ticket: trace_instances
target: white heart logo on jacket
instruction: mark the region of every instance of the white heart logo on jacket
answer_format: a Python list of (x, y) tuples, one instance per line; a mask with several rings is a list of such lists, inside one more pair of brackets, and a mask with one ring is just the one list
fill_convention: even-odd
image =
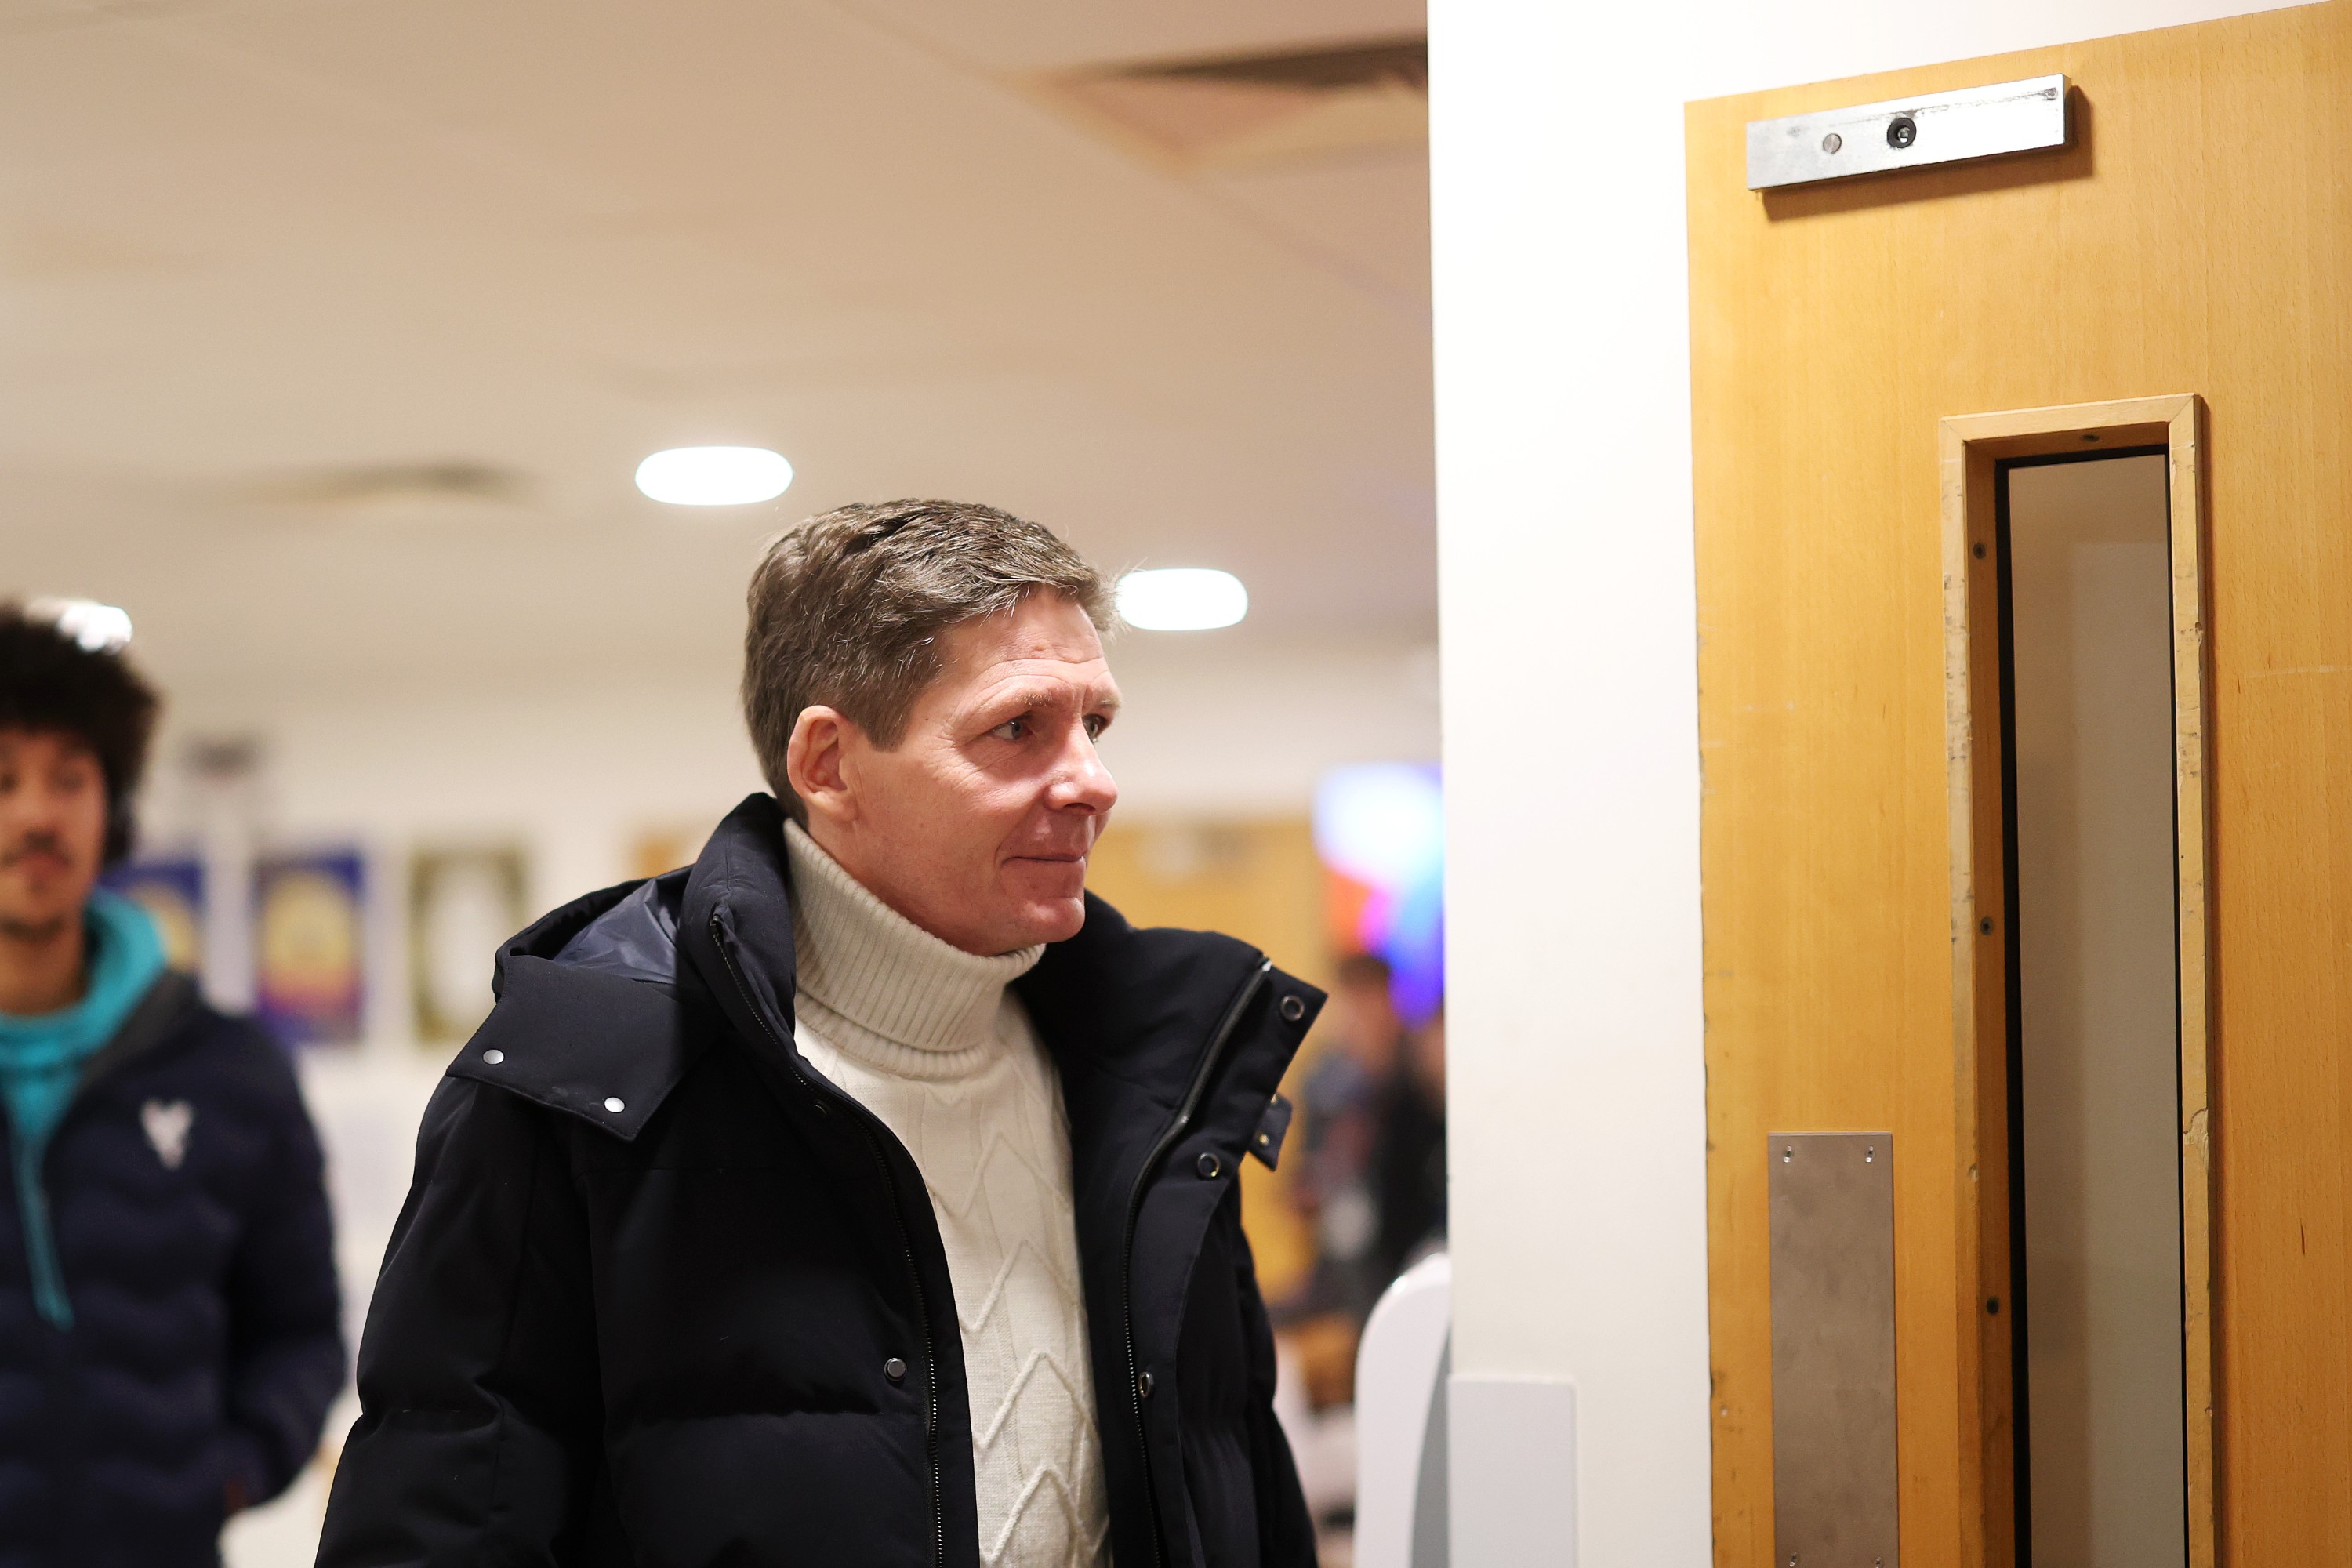
[(180, 1100), (166, 1101), (150, 1099), (141, 1109), (141, 1121), (147, 1137), (166, 1169), (178, 1170), (185, 1158), (188, 1137), (194, 1118), (193, 1109), (187, 1101)]

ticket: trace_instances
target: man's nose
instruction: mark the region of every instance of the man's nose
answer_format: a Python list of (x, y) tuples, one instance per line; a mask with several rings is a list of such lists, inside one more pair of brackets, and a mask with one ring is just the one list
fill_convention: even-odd
[(1111, 810), (1118, 795), (1116, 781), (1101, 759), (1092, 738), (1080, 730), (1074, 731), (1050, 795), (1056, 809), (1079, 809), (1099, 814)]
[(12, 792), (5, 804), (5, 816), (7, 827), (16, 834), (39, 834), (54, 837), (68, 817), (69, 795), (65, 792), (43, 785)]

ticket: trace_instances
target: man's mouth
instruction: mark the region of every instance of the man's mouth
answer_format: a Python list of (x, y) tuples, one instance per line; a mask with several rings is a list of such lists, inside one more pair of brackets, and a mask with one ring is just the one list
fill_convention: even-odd
[(45, 847), (28, 847), (15, 852), (0, 858), (0, 867), (12, 868), (21, 867), (54, 871), (67, 869), (69, 865), (68, 858), (60, 853)]

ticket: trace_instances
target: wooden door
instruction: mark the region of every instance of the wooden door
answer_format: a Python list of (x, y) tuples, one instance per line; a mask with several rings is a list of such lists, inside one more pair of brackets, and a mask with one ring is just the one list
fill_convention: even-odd
[[(2202, 802), (2190, 807), (2207, 925), (2181, 980), (2211, 1072), (2210, 1106), (2184, 1129), (2185, 1161), (2210, 1155), (2211, 1308), (2210, 1434), (2191, 1562), (2352, 1564), (2352, 0), (1693, 106), (1687, 114), (1699, 607), (1717, 1561), (1755, 1568), (1773, 1554), (1767, 1133), (1790, 1130), (1889, 1129), (1895, 1133), (1896, 1373), (1902, 1568), (2012, 1563), (2006, 1368), (1984, 1302), (2000, 1292), (2005, 1197), (1983, 1157), (1998, 1144), (1999, 1058), (1970, 953), (1981, 889), (1960, 885), (1971, 766), (1948, 721), (1947, 587), (1967, 610), (1969, 562), (1948, 563), (1944, 475), (2066, 432), (2067, 420), (2012, 412), (2141, 399), (2140, 415), (2083, 415), (2186, 451), (2197, 535), (2188, 690), (2202, 699)], [(1755, 195), (1743, 176), (1748, 121), (2063, 72), (2077, 91), (2074, 141), (2060, 152)]]

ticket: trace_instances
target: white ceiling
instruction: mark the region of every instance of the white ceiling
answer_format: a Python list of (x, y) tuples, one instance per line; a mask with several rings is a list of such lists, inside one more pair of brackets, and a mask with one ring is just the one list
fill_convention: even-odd
[[(732, 660), (744, 571), (761, 537), (847, 499), (944, 493), (998, 502), (1059, 527), (1100, 561), (1225, 565), (1250, 582), (1254, 616), (1234, 637), (1426, 638), (1434, 624), (1425, 157), (1417, 151), (1191, 176), (1111, 142), (1053, 107), (1038, 79), (1068, 67), (1417, 32), (1422, 6), (1392, 1), (844, 0), (0, 0), (0, 592), (91, 594), (131, 609), (145, 658), (182, 695), (319, 692), (343, 682), (705, 671)], [(777, 447), (801, 477), (773, 506), (705, 513), (666, 509), (635, 495), (630, 472), (655, 447), (716, 440)], [(289, 497), (320, 469), (452, 461), (514, 470), (520, 499), (331, 506)]]

